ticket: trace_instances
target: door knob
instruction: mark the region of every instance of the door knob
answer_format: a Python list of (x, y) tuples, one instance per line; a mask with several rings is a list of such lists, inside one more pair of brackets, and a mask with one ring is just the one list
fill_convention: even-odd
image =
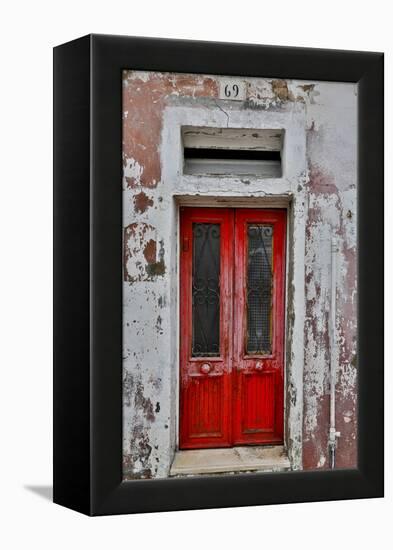
[(203, 363), (200, 369), (202, 373), (207, 374), (210, 372), (211, 368), (211, 367), (208, 363), (204, 363), (204, 365)]

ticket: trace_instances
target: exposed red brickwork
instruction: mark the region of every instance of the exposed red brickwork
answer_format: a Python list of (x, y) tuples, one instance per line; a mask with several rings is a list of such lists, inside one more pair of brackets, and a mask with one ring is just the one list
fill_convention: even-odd
[(148, 208), (153, 205), (153, 200), (147, 196), (144, 192), (145, 191), (141, 191), (141, 192), (134, 196), (134, 204), (135, 212), (137, 212), (144, 213), (147, 209)]
[[(172, 95), (177, 96), (204, 97), (216, 97), (218, 93), (218, 84), (213, 78), (204, 76), (195, 75), (164, 73), (150, 73), (147, 80), (140, 78), (126, 78), (123, 82), (123, 110), (127, 113), (123, 122), (123, 158), (128, 159), (133, 158), (142, 170), (139, 182), (133, 177), (127, 179), (127, 183), (131, 188), (139, 185), (143, 187), (152, 188), (156, 187), (161, 178), (161, 170), (159, 150), (162, 124), (162, 113), (168, 97)], [(132, 77), (133, 73), (128, 71), (127, 75)]]

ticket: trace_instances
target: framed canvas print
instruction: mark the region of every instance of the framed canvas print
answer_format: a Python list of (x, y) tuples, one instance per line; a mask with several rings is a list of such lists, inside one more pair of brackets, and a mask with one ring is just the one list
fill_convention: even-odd
[(383, 496), (383, 54), (340, 51), (91, 35), (54, 48), (54, 245), (54, 502), (93, 515), (371, 497)]

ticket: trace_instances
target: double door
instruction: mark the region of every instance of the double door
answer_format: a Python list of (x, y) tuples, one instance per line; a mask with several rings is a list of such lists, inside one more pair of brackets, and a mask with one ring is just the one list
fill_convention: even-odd
[(286, 211), (278, 209), (181, 208), (180, 217), (180, 449), (226, 447), (242, 445), (280, 444), (283, 440), (284, 331), (285, 258)]

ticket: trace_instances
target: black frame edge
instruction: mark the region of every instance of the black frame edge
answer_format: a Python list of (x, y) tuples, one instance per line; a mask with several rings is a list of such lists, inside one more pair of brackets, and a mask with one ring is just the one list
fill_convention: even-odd
[[(373, 488), (377, 496), (384, 497), (384, 54), (373, 54), (373, 63), (367, 67), (358, 84), (358, 180), (359, 188), (358, 211), (358, 240), (360, 244), (358, 252), (358, 363), (359, 367), (358, 398), (358, 466), (364, 477)], [(364, 222), (371, 217), (372, 225)]]
[(53, 71), (54, 93), (53, 99), (54, 121), (53, 137), (54, 215), (53, 238), (54, 254), (53, 367), (53, 386), (54, 390), (53, 409), (53, 502), (90, 515), (90, 333), (89, 293), (90, 209), (90, 36), (86, 36), (55, 48), (53, 54)]
[[(93, 425), (92, 432), (92, 515), (146, 512), (326, 500), (383, 497), (383, 429), (375, 423), (381, 419), (381, 404), (383, 400), (382, 368), (375, 370), (369, 360), (377, 347), (382, 354), (383, 333), (379, 330), (382, 323), (382, 285), (375, 285), (375, 277), (380, 283), (383, 251), (381, 237), (382, 219), (383, 171), (373, 172), (373, 163), (382, 161), (383, 104), (379, 102), (383, 77), (382, 54), (208, 43), (172, 40), (147, 39), (93, 35), (92, 77), (94, 130), (93, 141), (94, 218), (99, 226), (93, 232), (93, 267), (95, 311), (93, 339), (94, 363), (92, 398)], [(368, 292), (371, 280), (378, 289), (359, 303), (359, 319), (369, 320), (371, 311), (373, 324), (367, 321), (367, 353), (359, 359), (362, 390), (359, 394), (359, 461), (358, 469), (257, 475), (221, 476), (121, 482), (121, 359), (121, 292), (112, 292), (121, 279), (121, 185), (115, 186), (114, 181), (121, 181), (121, 86), (115, 84), (124, 68), (217, 74), (236, 74), (254, 76), (296, 77), (317, 80), (359, 82), (359, 120), (364, 117), (365, 124), (359, 124), (359, 218), (366, 219), (362, 213), (372, 205), (378, 215), (378, 223), (366, 233), (365, 226), (359, 236), (364, 250), (359, 257), (359, 291)], [(370, 176), (379, 195), (371, 201)], [(369, 263), (379, 255), (379, 261), (371, 268)], [(368, 416), (369, 411), (375, 404), (374, 415)], [(360, 336), (366, 332), (362, 325)]]
[(293, 503), (375, 498), (383, 496), (375, 485), (357, 469), (343, 470), (330, 471), (302, 471), (282, 473), (246, 474), (222, 476), (208, 476), (202, 477), (124, 482), (117, 486), (110, 495), (94, 509), (93, 515), (105, 515), (205, 509), (253, 506), (260, 505), (295, 504)]
[[(77, 287), (73, 299), (86, 305), (89, 292), (93, 298), (91, 305), (91, 342), (87, 335), (85, 323), (82, 328), (85, 332), (77, 337), (73, 347), (87, 352), (86, 347), (91, 344), (91, 378), (86, 380), (86, 362), (77, 356), (71, 370), (74, 381), (63, 380), (66, 389), (80, 383), (75, 406), (84, 418), (79, 441), (83, 458), (81, 470), (75, 474), (82, 485), (87, 480), (88, 489), (83, 491), (83, 505), (76, 505), (69, 496), (60, 498), (59, 485), (55, 493), (55, 501), (92, 515), (116, 514), (328, 500), (382, 497), (383, 490), (383, 329), (383, 116), (383, 68), (383, 54), (376, 53), (185, 41), (97, 35), (91, 35), (91, 102), (92, 146), (90, 161), (92, 172), (91, 249), (78, 257), (85, 281), (91, 276), (85, 259), (91, 254), (92, 288)], [(359, 418), (359, 468), (353, 470), (252, 474), (122, 482), (121, 468), (122, 426), (121, 386), (122, 376), (121, 345), (122, 330), (121, 261), (122, 218), (121, 175), (121, 72), (124, 68), (150, 70), (342, 81), (359, 83), (359, 216), (361, 222), (373, 211), (375, 224), (359, 226), (359, 238), (362, 248), (359, 258)], [(67, 265), (59, 250), (56, 260), (56, 246), (70, 247), (63, 234), (55, 239), (55, 275), (66, 281), (75, 265)], [(60, 399), (62, 411), (56, 422), (74, 423), (76, 413), (67, 418), (64, 396), (55, 397), (61, 382), (58, 371), (54, 399)], [(88, 214), (85, 207), (77, 209), (77, 223), (81, 225), (83, 242), (90, 236), (85, 218)], [(89, 155), (79, 156), (80, 167), (85, 176), (75, 174), (75, 181), (86, 181)], [(60, 442), (60, 434), (54, 434), (57, 454), (68, 446), (70, 440)], [(77, 196), (69, 200), (85, 202), (85, 188), (76, 190)], [(60, 376), (66, 377), (68, 361), (61, 359)], [(89, 398), (91, 431), (85, 420)], [(56, 308), (55, 289), (55, 325), (62, 322)], [(57, 335), (62, 345), (71, 338)], [(59, 211), (59, 202), (55, 200), (55, 213), (66, 214)], [(90, 469), (84, 460), (90, 451)], [(55, 356), (61, 348), (55, 339)], [(69, 434), (70, 427), (66, 427), (63, 436)], [(80, 122), (69, 128), (79, 129)], [(91, 499), (84, 499), (90, 489)], [(66, 270), (60, 276), (60, 265)]]

